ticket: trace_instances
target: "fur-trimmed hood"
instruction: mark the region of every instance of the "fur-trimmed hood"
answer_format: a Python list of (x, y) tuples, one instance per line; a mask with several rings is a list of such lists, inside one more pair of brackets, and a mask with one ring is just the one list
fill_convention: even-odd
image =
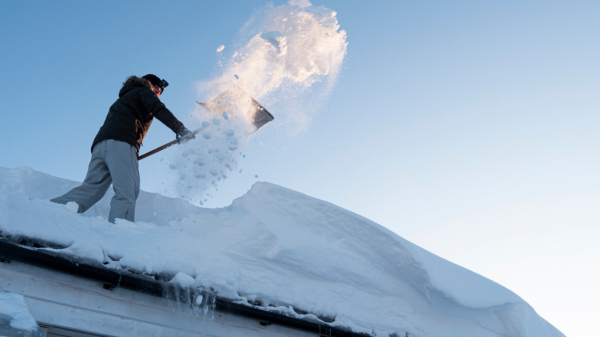
[(151, 89), (152, 89), (152, 85), (151, 84), (148, 80), (133, 75), (128, 77), (127, 77), (119, 93), (119, 97), (121, 97), (126, 93), (131, 90), (135, 88), (142, 87), (147, 87)]

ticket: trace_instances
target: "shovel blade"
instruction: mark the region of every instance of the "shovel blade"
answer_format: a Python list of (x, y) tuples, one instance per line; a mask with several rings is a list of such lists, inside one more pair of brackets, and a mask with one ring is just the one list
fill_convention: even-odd
[(241, 112), (246, 114), (253, 125), (254, 129), (247, 133), (253, 133), (274, 119), (273, 115), (268, 111), (258, 102), (244, 92), (239, 92), (235, 93), (231, 91), (226, 91), (217, 97), (206, 103), (196, 102), (210, 113), (222, 114), (223, 112), (234, 113), (241, 110)]

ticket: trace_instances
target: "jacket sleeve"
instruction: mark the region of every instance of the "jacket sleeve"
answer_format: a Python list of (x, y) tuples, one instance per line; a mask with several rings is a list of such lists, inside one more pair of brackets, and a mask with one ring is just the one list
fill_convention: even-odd
[(150, 89), (145, 88), (145, 89), (140, 91), (140, 99), (144, 108), (174, 132), (177, 133), (181, 130), (184, 129), (184, 125), (171, 113), (159, 99)]

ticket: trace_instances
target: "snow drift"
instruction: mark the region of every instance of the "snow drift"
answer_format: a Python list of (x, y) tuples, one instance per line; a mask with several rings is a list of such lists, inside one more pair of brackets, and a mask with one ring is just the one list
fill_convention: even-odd
[(396, 335), (426, 336), (564, 336), (542, 318), (520, 297), (498, 284), (426, 251), (371, 221), (334, 205), (266, 182), (258, 182), (244, 195), (225, 208), (211, 209), (195, 207), (184, 201), (142, 192), (137, 206), (138, 222), (119, 220), (114, 225), (106, 221), (110, 194), (84, 215), (72, 213), (64, 206), (46, 201), (78, 184), (24, 168), (10, 169), (0, 168), (0, 230), (5, 234), (48, 240), (67, 248), (55, 250), (75, 259), (107, 264), (107, 268), (131, 270), (152, 274), (167, 273), (182, 286), (212, 288), (221, 296), (306, 318), (301, 312), (309, 312), (312, 319), (323, 318), (335, 325), (380, 336)]

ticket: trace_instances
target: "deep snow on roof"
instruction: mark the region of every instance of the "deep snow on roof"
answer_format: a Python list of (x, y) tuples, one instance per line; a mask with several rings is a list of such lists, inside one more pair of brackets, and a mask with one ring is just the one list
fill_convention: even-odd
[(244, 195), (225, 208), (211, 209), (196, 207), (183, 200), (142, 192), (138, 200), (136, 223), (118, 219), (115, 225), (106, 221), (111, 193), (83, 215), (73, 213), (64, 206), (47, 201), (79, 184), (25, 168), (0, 169), (0, 230), (5, 234), (47, 240), (66, 247), (57, 251), (77, 259), (107, 264), (108, 268), (131, 270), (152, 274), (165, 273), (174, 275), (173, 281), (187, 287), (213, 288), (222, 297), (257, 303), (289, 313), (291, 307), (335, 320), (330, 324), (382, 336), (392, 334), (416, 336), (564, 336), (542, 318), (520, 297), (498, 284), (422, 249), (372, 221), (327, 202), (266, 182), (258, 182)]

